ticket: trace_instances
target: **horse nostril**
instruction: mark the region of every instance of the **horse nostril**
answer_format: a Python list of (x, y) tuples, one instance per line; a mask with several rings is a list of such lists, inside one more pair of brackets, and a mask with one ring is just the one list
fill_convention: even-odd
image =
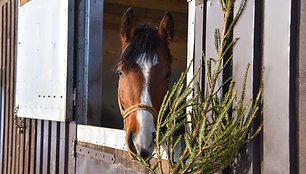
[(128, 137), (128, 151), (133, 155), (137, 154), (136, 153), (136, 148), (134, 144), (134, 139), (133, 141), (134, 137), (134, 136), (132, 132), (129, 132)]
[(151, 154), (146, 150), (145, 149), (141, 149), (140, 152), (140, 154), (139, 154), (142, 158), (146, 159), (150, 157)]
[(156, 132), (154, 132), (152, 133), (153, 139), (154, 140), (156, 140)]

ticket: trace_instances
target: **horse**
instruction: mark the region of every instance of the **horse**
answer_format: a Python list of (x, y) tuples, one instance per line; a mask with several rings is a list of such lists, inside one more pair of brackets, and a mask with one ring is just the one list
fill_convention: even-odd
[(171, 66), (172, 58), (168, 44), (172, 41), (174, 32), (174, 23), (172, 15), (166, 11), (158, 27), (152, 27), (146, 24), (142, 25), (136, 25), (136, 18), (133, 9), (129, 7), (122, 16), (120, 29), (121, 51), (120, 57), (117, 64), (118, 84), (118, 103), (121, 114), (123, 118), (125, 132), (126, 136), (125, 140), (127, 149), (130, 156), (135, 157), (138, 155), (145, 159), (151, 156), (155, 147), (154, 141), (156, 134), (156, 124), (158, 113), (165, 95), (168, 89), (169, 79), (171, 75)]

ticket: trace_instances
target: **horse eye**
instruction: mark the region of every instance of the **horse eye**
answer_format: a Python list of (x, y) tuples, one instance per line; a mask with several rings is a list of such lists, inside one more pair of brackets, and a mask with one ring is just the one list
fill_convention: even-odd
[(123, 74), (121, 70), (118, 70), (117, 73), (120, 78)]

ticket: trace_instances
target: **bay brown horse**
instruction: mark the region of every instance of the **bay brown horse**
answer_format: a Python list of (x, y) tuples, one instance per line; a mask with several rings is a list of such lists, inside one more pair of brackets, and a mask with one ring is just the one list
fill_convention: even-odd
[(171, 62), (172, 58), (168, 46), (173, 37), (174, 29), (174, 24), (173, 19), (170, 13), (166, 12), (163, 17), (158, 27), (152, 27), (148, 25), (136, 25), (136, 19), (133, 11), (130, 7), (123, 15), (122, 18), (120, 32), (122, 47), (122, 52), (117, 67), (117, 73), (119, 77), (118, 86), (118, 102), (120, 110), (124, 120), (124, 127), (126, 134), (126, 144), (129, 154), (134, 157), (137, 154), (144, 158), (148, 158), (153, 152), (155, 145), (154, 141), (156, 129), (156, 122), (163, 98), (167, 92), (169, 80), (171, 73)]

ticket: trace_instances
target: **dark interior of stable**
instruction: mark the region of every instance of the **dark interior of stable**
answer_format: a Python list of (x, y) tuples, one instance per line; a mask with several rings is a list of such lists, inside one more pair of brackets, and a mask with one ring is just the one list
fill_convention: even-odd
[[(169, 45), (173, 59), (172, 64), (172, 71), (173, 75), (170, 86), (177, 80), (181, 72), (185, 70), (186, 65), (187, 43), (187, 4), (186, 0), (165, 0), (145, 1), (145, 2), (138, 0), (133, 1), (127, 0), (105, 0), (103, 5), (103, 30), (99, 31), (95, 29), (95, 32), (101, 32), (103, 40), (102, 49), (102, 58), (98, 56), (89, 57), (92, 59), (102, 59), (101, 64), (95, 71), (91, 71), (89, 66), (88, 85), (88, 97), (87, 124), (89, 125), (121, 129), (123, 128), (123, 121), (119, 111), (117, 100), (117, 76), (115, 72), (115, 66), (119, 57), (121, 50), (120, 35), (119, 31), (122, 14), (130, 7), (132, 7), (137, 18), (137, 24), (148, 24), (151, 26), (158, 26), (166, 10), (168, 10), (173, 16), (175, 23), (175, 31), (174, 38)], [(97, 78), (99, 78), (100, 83), (89, 83), (93, 81), (97, 82)], [(99, 90), (100, 97), (96, 95)]]

